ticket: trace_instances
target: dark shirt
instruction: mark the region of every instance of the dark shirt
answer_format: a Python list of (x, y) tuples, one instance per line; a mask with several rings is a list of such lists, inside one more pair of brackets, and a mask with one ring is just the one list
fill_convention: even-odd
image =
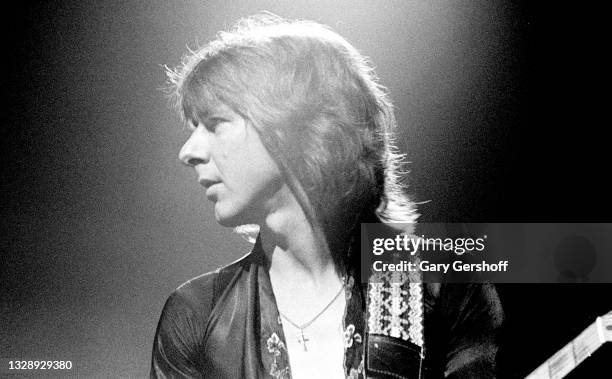
[[(345, 365), (347, 378), (490, 378), (495, 376), (496, 332), (502, 321), (502, 311), (495, 287), (490, 284), (405, 284), (401, 292), (406, 308), (401, 314), (389, 315), (389, 296), (394, 291), (385, 286), (376, 294), (375, 286), (355, 284), (352, 280), (347, 287), (347, 310), (344, 322), (345, 332)], [(290, 368), (282, 327), (260, 245), (258, 242), (251, 253), (242, 259), (226, 267), (190, 280), (174, 291), (165, 304), (156, 332), (153, 348), (151, 378), (180, 377), (236, 378), (291, 378)], [(395, 328), (387, 322), (395, 316)]]

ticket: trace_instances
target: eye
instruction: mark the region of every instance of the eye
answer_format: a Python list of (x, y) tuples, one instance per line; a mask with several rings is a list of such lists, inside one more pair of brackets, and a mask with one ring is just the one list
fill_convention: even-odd
[(227, 122), (227, 120), (223, 118), (218, 117), (214, 117), (208, 119), (205, 124), (206, 129), (213, 132), (217, 130), (218, 126), (223, 123)]

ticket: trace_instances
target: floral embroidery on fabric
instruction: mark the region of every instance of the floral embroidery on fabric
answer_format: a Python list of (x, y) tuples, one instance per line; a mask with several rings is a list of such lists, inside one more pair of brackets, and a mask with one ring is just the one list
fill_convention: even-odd
[(348, 279), (345, 280), (346, 284), (346, 299), (347, 301), (351, 300), (352, 296), (352, 292), (354, 284), (354, 278), (351, 276), (349, 276)]
[(364, 379), (364, 374), (363, 361), (364, 351), (365, 315), (365, 288), (360, 285), (353, 272), (350, 272), (346, 278), (347, 302), (343, 324), (343, 333), (345, 354), (344, 359), (345, 378), (358, 379)]
[(363, 368), (364, 364), (363, 363), (363, 358), (356, 369), (355, 368), (351, 368), (349, 373), (347, 377), (347, 379), (357, 379), (361, 377), (360, 375), (363, 374)]
[(290, 378), (290, 371), (289, 367), (280, 368), (279, 365), (278, 358), (280, 358), (282, 351), (286, 349), (284, 342), (280, 339), (276, 333), (273, 333), (267, 341), (267, 349), (274, 357), (273, 361), (271, 365), (270, 374), (273, 378), (278, 379), (286, 379)]
[(354, 341), (357, 343), (362, 343), (362, 338), (360, 334), (359, 333), (355, 333), (355, 327), (353, 324), (349, 324), (344, 332), (345, 349), (346, 348), (348, 348), (352, 346)]
[(269, 339), (267, 341), (267, 347), (269, 352), (272, 353), (277, 356), (281, 354), (281, 350), (285, 349), (285, 347), (284, 342), (280, 340), (280, 339), (276, 333), (273, 333)]

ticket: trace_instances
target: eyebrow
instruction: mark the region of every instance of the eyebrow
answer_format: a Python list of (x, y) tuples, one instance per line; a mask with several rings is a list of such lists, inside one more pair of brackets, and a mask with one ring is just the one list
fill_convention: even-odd
[(215, 112), (211, 112), (207, 110), (198, 109), (194, 109), (190, 112), (186, 114), (186, 121), (189, 127), (190, 126), (192, 125), (195, 126), (199, 125), (201, 122), (205, 122), (210, 119), (212, 114)]
[(229, 118), (229, 112), (225, 109), (218, 107), (214, 107), (216, 108), (208, 109), (198, 110), (196, 114), (197, 119), (204, 122), (209, 121), (216, 118)]

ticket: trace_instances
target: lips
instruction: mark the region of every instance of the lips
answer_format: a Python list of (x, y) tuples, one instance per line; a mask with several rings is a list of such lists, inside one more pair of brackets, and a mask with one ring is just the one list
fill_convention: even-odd
[(220, 183), (220, 181), (218, 180), (213, 180), (204, 178), (200, 178), (199, 177), (198, 182), (206, 188), (208, 189), (209, 188), (215, 184)]
[(219, 183), (215, 183), (206, 189), (206, 197), (211, 200), (215, 200), (217, 198), (216, 191), (217, 186), (215, 186)]
[(216, 200), (217, 196), (216, 197), (215, 185), (221, 183), (221, 181), (217, 180), (213, 180), (204, 178), (200, 178), (199, 177), (198, 182), (206, 188), (206, 197), (210, 200)]

